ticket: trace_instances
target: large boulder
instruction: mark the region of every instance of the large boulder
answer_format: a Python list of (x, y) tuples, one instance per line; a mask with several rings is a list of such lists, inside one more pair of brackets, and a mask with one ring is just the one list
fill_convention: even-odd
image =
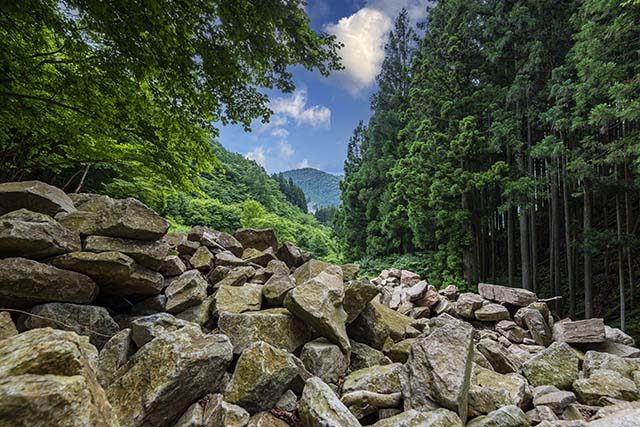
[(284, 305), (288, 310), (311, 326), (322, 335), (340, 347), (345, 354), (351, 349), (345, 326), (347, 315), (343, 308), (344, 290), (341, 276), (324, 271), (316, 276), (299, 285), (289, 292), (284, 301)]
[(0, 183), (0, 215), (23, 208), (28, 210), (53, 216), (60, 212), (72, 212), (76, 210), (72, 201), (63, 191), (55, 187), (39, 181), (25, 181), (21, 182)]
[(305, 258), (301, 250), (296, 246), (288, 242), (284, 242), (281, 247), (277, 250), (276, 254), (277, 258), (285, 262), (287, 266), (292, 268), (300, 266), (304, 263)]
[(475, 316), (477, 320), (485, 322), (498, 322), (504, 320), (510, 320), (510, 315), (508, 309), (500, 304), (490, 303), (484, 305), (475, 311)]
[(0, 340), (1, 340), (17, 335), (18, 333), (16, 326), (12, 319), (10, 314), (6, 311), (0, 311)]
[(463, 424), (457, 414), (444, 408), (424, 412), (416, 410), (410, 410), (394, 416), (380, 420), (371, 426), (373, 427), (463, 427)]
[(117, 377), (117, 371), (132, 357), (136, 350), (134, 343), (131, 337), (131, 329), (123, 329), (117, 333), (107, 341), (101, 351), (100, 349), (97, 376), (98, 380), (104, 389), (113, 382)]
[(579, 360), (577, 354), (568, 344), (555, 342), (549, 347), (533, 356), (533, 357), (523, 364), (522, 369), (523, 374), (532, 386), (552, 385), (562, 390), (566, 390), (570, 389), (574, 381), (578, 378)]
[(207, 227), (197, 226), (192, 228), (188, 235), (188, 239), (191, 241), (196, 241), (209, 248), (216, 251), (220, 248), (231, 251), (236, 256), (240, 257), (243, 252), (242, 244), (230, 234), (220, 231), (214, 230)]
[(374, 299), (367, 304), (360, 314), (349, 326), (348, 330), (351, 337), (356, 340), (369, 345), (377, 349), (382, 349), (388, 337), (397, 343), (405, 338), (407, 328), (414, 323), (413, 319), (382, 304)]
[(168, 254), (170, 246), (166, 242), (160, 241), (151, 242), (138, 240), (117, 238), (104, 236), (89, 236), (85, 242), (84, 250), (90, 252), (120, 252), (132, 258), (139, 264), (152, 270), (157, 271), (162, 267)]
[(527, 328), (530, 332), (532, 337), (538, 345), (546, 346), (550, 345), (553, 340), (552, 333), (547, 321), (541, 312), (533, 308), (525, 307), (518, 310), (515, 317), (518, 319), (522, 326)]
[(92, 279), (82, 274), (57, 268), (53, 266), (22, 258), (0, 259), (0, 300), (4, 307), (15, 308), (30, 306), (35, 304), (55, 301), (59, 302), (90, 303), (95, 299), (98, 293), (98, 288)]
[(248, 283), (242, 286), (220, 286), (215, 295), (215, 300), (216, 308), (219, 313), (226, 312), (241, 313), (247, 311), (260, 311), (262, 300), (262, 285)]
[(202, 303), (207, 296), (207, 282), (197, 270), (191, 270), (184, 273), (171, 281), (169, 285), (165, 290), (165, 294), (167, 298), (166, 307), (166, 311), (173, 314), (180, 313), (186, 309)]
[(427, 338), (419, 338), (414, 342), (410, 356), (406, 364), (408, 379), (403, 382), (403, 393), (405, 400), (405, 409), (433, 409), (432, 401), (444, 407), (456, 411), (463, 422), (466, 422), (468, 408), (467, 404), (474, 350), (473, 341), (473, 327), (448, 324), (435, 330)]
[(198, 336), (202, 333), (200, 327), (194, 323), (179, 319), (167, 313), (159, 313), (137, 318), (130, 323), (131, 333), (131, 338), (139, 348), (150, 342), (155, 338), (167, 336), (179, 331), (183, 334), (194, 336)]
[(351, 341), (351, 350), (352, 348), (350, 364), (350, 370), (354, 371), (373, 366), (380, 365), (384, 365), (392, 363), (391, 359), (384, 354), (384, 353), (365, 344), (354, 341)]
[(467, 427), (529, 427), (530, 425), (529, 421), (525, 413), (517, 406), (512, 405), (510, 406), (506, 406), (491, 412), (487, 415), (476, 418), (467, 424)]
[(223, 335), (206, 334), (194, 335), (179, 330), (159, 336), (145, 345), (121, 368), (119, 377), (107, 387), (106, 394), (122, 427), (160, 426), (171, 425), (194, 401), (207, 394), (221, 391), (225, 372), (232, 360), (232, 347), (227, 337)]
[(475, 416), (485, 414), (504, 406), (513, 405), (523, 408), (530, 400), (529, 386), (525, 378), (517, 374), (511, 374), (503, 375), (474, 364), (472, 372), (469, 394), (469, 416)]
[(276, 306), (282, 305), (285, 297), (288, 292), (295, 287), (295, 284), (287, 272), (282, 272), (278, 271), (268, 279), (263, 288), (263, 294), (265, 299), (269, 305)]
[(134, 198), (120, 199), (113, 199), (107, 196), (88, 194), (76, 195), (76, 212), (57, 214), (56, 219), (69, 228), (84, 235), (96, 235), (138, 240), (160, 240), (169, 228), (169, 222), (142, 203)]
[(343, 393), (347, 393), (361, 390), (384, 394), (388, 394), (397, 392), (401, 392), (401, 386), (404, 370), (404, 366), (400, 363), (393, 363), (380, 366), (374, 366), (354, 371), (345, 377), (342, 389)]
[(640, 416), (640, 409), (636, 408), (632, 408), (617, 412), (609, 416), (590, 422), (588, 427), (637, 427)]
[(300, 402), (298, 410), (303, 426), (308, 427), (360, 427), (361, 425), (357, 419), (339, 399), (327, 384), (317, 377), (312, 377), (306, 382)]
[(347, 314), (347, 324), (351, 323), (359, 316), (366, 306), (379, 292), (378, 288), (368, 280), (364, 279), (365, 280), (350, 280), (345, 286), (344, 308)]
[(81, 244), (79, 235), (69, 230), (47, 215), (21, 209), (0, 216), (0, 257), (22, 257), (32, 259), (40, 259), (81, 250)]
[(165, 285), (162, 275), (139, 265), (130, 257), (119, 252), (105, 252), (101, 253), (83, 252), (73, 252), (54, 258), (52, 262), (54, 266), (84, 274), (92, 278), (100, 287), (100, 293), (106, 295), (128, 296), (135, 295), (155, 295), (160, 293)]
[(523, 307), (537, 301), (537, 297), (533, 292), (520, 288), (514, 288), (503, 286), (481, 283), (478, 286), (478, 293), (484, 298), (489, 300)]
[(284, 350), (278, 349), (264, 342), (257, 342), (250, 345), (241, 355), (237, 362), (233, 376), (225, 394), (225, 399), (229, 402), (240, 405), (251, 413), (255, 413), (272, 408), (283, 394), (292, 384), (298, 375), (298, 367), (293, 355)]
[(640, 396), (637, 385), (631, 379), (623, 377), (619, 372), (603, 369), (599, 369), (592, 372), (590, 377), (576, 380), (573, 384), (573, 388), (578, 399), (582, 403), (589, 405), (603, 405), (603, 398), (607, 398), (619, 400), (630, 401), (637, 400)]
[(244, 228), (236, 231), (233, 236), (244, 248), (253, 248), (261, 251), (270, 248), (274, 251), (277, 251), (278, 247), (277, 237), (272, 229), (260, 229)]
[(599, 343), (605, 341), (605, 332), (603, 319), (598, 318), (575, 321), (567, 320), (555, 323), (553, 327), (553, 340), (560, 342), (564, 342), (570, 344), (584, 344)]
[(258, 311), (250, 311), (239, 313), (221, 312), (218, 324), (220, 331), (229, 337), (233, 345), (235, 354), (241, 353), (251, 344), (258, 341), (264, 341), (275, 347), (292, 352), (311, 339), (311, 332), (307, 326), (285, 309), (280, 308)]
[(459, 296), (455, 304), (455, 308), (458, 314), (462, 317), (470, 319), (474, 319), (476, 310), (480, 309), (482, 307), (484, 299), (479, 295), (472, 293), (463, 293), (459, 295)]
[(607, 353), (592, 351), (588, 351), (585, 355), (583, 363), (584, 376), (589, 377), (594, 370), (603, 369), (615, 371), (628, 378), (633, 378), (633, 371), (640, 371), (640, 359), (636, 358), (623, 358), (619, 356)]
[(344, 376), (349, 366), (349, 362), (338, 346), (329, 342), (325, 338), (320, 338), (307, 343), (303, 346), (300, 358), (307, 370), (327, 383), (337, 383), (338, 379)]
[(31, 330), (4, 340), (0, 346), (0, 425), (5, 426), (43, 427), (58, 426), (77, 426), (118, 427), (112, 408), (102, 388), (98, 383), (95, 374), (98, 355), (95, 347), (89, 344), (88, 338), (79, 336), (72, 332), (44, 328)]
[(327, 273), (339, 276), (342, 280), (343, 273), (340, 267), (315, 259), (311, 259), (296, 269), (293, 274), (293, 278), (296, 284), (299, 285), (317, 276), (321, 273), (326, 271)]
[(80, 335), (88, 336), (92, 344), (101, 349), (108, 340), (120, 330), (119, 326), (113, 319), (105, 308), (91, 305), (82, 305), (67, 303), (47, 303), (49, 304), (37, 305), (30, 310), (31, 315), (24, 315), (21, 324), (26, 329), (32, 329), (48, 327), (59, 329), (72, 331)]

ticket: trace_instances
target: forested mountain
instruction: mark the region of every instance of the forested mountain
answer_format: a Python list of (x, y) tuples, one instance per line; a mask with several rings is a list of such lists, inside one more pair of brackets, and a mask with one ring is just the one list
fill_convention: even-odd
[(386, 48), (386, 58), (378, 78), (379, 88), (372, 100), (373, 115), (367, 124), (361, 123), (355, 130), (348, 149), (339, 222), (342, 239), (349, 258), (419, 257), (439, 282), (475, 284), (487, 280), (526, 288), (556, 298), (553, 308), (558, 315), (618, 317), (624, 327), (625, 309), (637, 309), (639, 181), (640, 66), (638, 29), (640, 6), (638, 1), (554, 1), (451, 0), (438, 2), (430, 8), (424, 34), (417, 43), (405, 13), (399, 16)]
[(292, 179), (295, 184), (301, 188), (306, 196), (309, 207), (314, 211), (321, 207), (338, 206), (340, 203), (340, 185), (341, 177), (313, 168), (302, 168), (283, 172), (279, 175)]

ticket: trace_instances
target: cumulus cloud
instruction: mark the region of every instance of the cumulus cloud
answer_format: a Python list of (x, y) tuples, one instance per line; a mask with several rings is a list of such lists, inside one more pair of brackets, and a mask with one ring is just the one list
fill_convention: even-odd
[(304, 159), (296, 165), (297, 170), (298, 169), (307, 168), (311, 165), (310, 164), (307, 158)]
[(350, 16), (342, 18), (336, 23), (326, 25), (326, 31), (336, 36), (337, 40), (344, 44), (340, 52), (345, 69), (337, 73), (342, 82), (352, 95), (356, 95), (373, 84), (384, 59), (384, 45), (392, 28), (394, 19), (403, 8), (407, 9), (410, 18), (413, 23), (423, 20), (426, 16), (426, 7), (430, 0), (368, 0), (365, 6)]
[(289, 133), (286, 129), (278, 127), (279, 128), (275, 128), (270, 132), (271, 136), (273, 136), (279, 138), (286, 138), (289, 134)]
[(257, 147), (253, 150), (247, 153), (245, 156), (247, 159), (255, 161), (256, 163), (265, 168), (266, 168), (266, 156), (265, 151), (263, 146), (258, 146), (260, 147)]
[(326, 28), (327, 32), (336, 36), (337, 40), (344, 45), (340, 51), (343, 66), (346, 68), (338, 73), (349, 91), (354, 95), (373, 84), (378, 73), (384, 57), (384, 43), (392, 24), (391, 18), (378, 10), (366, 7), (347, 17), (343, 18), (334, 24), (329, 24)]
[(324, 106), (318, 105), (307, 107), (307, 94), (306, 90), (302, 89), (296, 91), (288, 97), (280, 97), (275, 99), (270, 105), (273, 112), (277, 115), (289, 117), (295, 121), (298, 125), (303, 124), (307, 124), (315, 128), (326, 128), (330, 126), (331, 116), (331, 110)]
[(280, 158), (285, 160), (289, 159), (293, 156), (294, 152), (293, 148), (288, 142), (284, 141), (279, 141), (278, 144), (278, 151)]

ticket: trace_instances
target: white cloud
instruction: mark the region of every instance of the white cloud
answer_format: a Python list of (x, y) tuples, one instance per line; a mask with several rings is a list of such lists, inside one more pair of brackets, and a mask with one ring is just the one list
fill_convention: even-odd
[(351, 16), (340, 19), (337, 24), (329, 24), (326, 28), (327, 32), (336, 36), (337, 40), (344, 44), (340, 52), (345, 69), (339, 72), (341, 79), (345, 84), (348, 90), (354, 95), (373, 84), (378, 73), (384, 57), (384, 44), (388, 33), (391, 28), (392, 22), (391, 18), (375, 8), (364, 7)]
[(342, 18), (336, 23), (328, 24), (325, 29), (345, 45), (340, 52), (345, 69), (337, 73), (341, 81), (352, 95), (356, 95), (373, 84), (384, 59), (384, 45), (392, 28), (394, 19), (403, 8), (407, 9), (411, 21), (414, 25), (426, 17), (426, 8), (430, 0), (368, 0), (365, 6), (350, 16)]
[(279, 138), (288, 138), (286, 137), (290, 134), (289, 133), (286, 129), (278, 127), (279, 128), (275, 128), (270, 132), (271, 136), (273, 136)]
[(307, 107), (307, 93), (305, 89), (295, 91), (290, 97), (280, 97), (275, 99), (271, 104), (271, 108), (276, 115), (291, 117), (298, 125), (303, 124), (308, 124), (315, 128), (329, 128), (331, 119), (331, 110), (324, 106), (315, 106)]
[(294, 152), (293, 148), (288, 142), (284, 141), (279, 141), (278, 144), (278, 152), (281, 159), (289, 159), (293, 156)]
[(296, 165), (296, 169), (308, 168), (310, 165), (309, 161), (306, 158), (301, 161), (301, 162)]
[(257, 147), (253, 150), (247, 153), (245, 156), (247, 159), (255, 161), (256, 163), (265, 168), (266, 168), (266, 158), (265, 151), (263, 146), (258, 146), (260, 147)]

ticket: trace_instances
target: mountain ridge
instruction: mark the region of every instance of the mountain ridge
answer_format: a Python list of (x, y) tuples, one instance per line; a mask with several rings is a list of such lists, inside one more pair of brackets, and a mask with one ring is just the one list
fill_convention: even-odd
[(340, 188), (340, 183), (343, 176), (333, 174), (314, 168), (302, 168), (285, 171), (280, 173), (284, 177), (292, 179), (295, 184), (301, 188), (305, 193), (310, 210), (315, 210), (321, 207), (334, 206), (339, 206), (341, 193)]

